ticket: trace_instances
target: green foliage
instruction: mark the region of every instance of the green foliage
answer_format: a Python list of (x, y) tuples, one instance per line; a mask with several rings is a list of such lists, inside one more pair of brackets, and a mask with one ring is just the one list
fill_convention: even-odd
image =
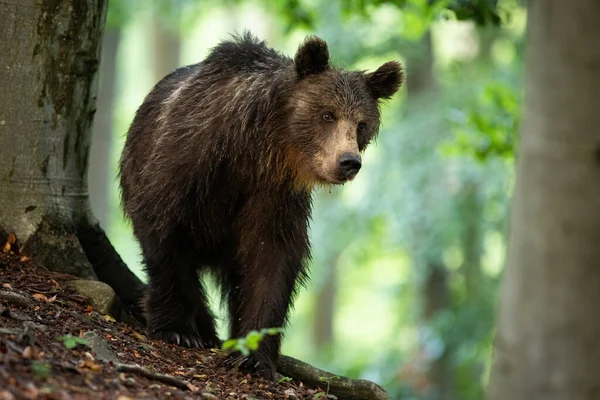
[(52, 371), (51, 367), (48, 363), (39, 361), (33, 361), (31, 365), (32, 371), (36, 376), (43, 380), (50, 378), (52, 375)]
[(278, 380), (277, 384), (280, 384), (284, 382), (288, 382), (292, 381), (292, 378), (288, 377), (284, 377), (286, 376), (282, 377), (282, 378)]
[(252, 352), (257, 350), (265, 335), (276, 335), (284, 332), (282, 328), (264, 328), (259, 331), (253, 330), (248, 333), (244, 338), (230, 339), (224, 342), (221, 349), (228, 351), (239, 351), (244, 356), (248, 356)]
[(506, 159), (512, 159), (515, 149), (521, 114), (521, 107), (519, 94), (514, 88), (503, 82), (490, 82), (484, 84), (472, 104), (463, 104), (463, 110), (453, 109), (449, 116), (449, 121), (455, 133), (455, 137), (445, 145), (443, 149), (449, 155), (469, 155), (482, 162), (493, 157), (498, 157)]
[(67, 335), (59, 337), (56, 339), (62, 341), (65, 347), (69, 349), (73, 349), (77, 347), (78, 345), (82, 345), (87, 346), (88, 344), (87, 340), (84, 339), (77, 336), (74, 336), (70, 334), (67, 334)]

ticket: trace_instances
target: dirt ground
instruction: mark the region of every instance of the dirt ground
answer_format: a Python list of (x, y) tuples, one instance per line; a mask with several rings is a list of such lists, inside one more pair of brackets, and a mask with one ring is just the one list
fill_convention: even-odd
[(65, 284), (74, 277), (38, 269), (33, 261), (22, 255), (14, 254), (8, 244), (0, 252), (0, 400), (27, 399), (245, 399), (319, 399), (336, 398), (317, 388), (311, 388), (294, 381), (271, 382), (228, 368), (222, 364), (223, 354), (219, 349), (203, 350), (189, 349), (148, 339), (143, 332), (96, 312), (87, 302), (86, 298), (76, 294)]

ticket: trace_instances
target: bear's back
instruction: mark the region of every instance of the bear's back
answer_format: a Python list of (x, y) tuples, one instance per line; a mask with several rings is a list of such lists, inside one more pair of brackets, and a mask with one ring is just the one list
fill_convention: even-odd
[(222, 42), (211, 50), (209, 54), (201, 64), (211, 69), (216, 68), (221, 71), (227, 71), (241, 73), (256, 73), (275, 70), (279, 70), (293, 66), (293, 60), (286, 56), (267, 46), (266, 42), (262, 41), (247, 32), (240, 36), (234, 36), (232, 40)]

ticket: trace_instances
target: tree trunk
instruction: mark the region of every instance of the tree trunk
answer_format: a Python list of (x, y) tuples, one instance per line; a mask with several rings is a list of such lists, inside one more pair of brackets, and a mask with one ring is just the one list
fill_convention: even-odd
[[(154, 79), (156, 83), (179, 66), (179, 62), (181, 46), (180, 36), (176, 29), (180, 25), (175, 23), (167, 24), (165, 20), (159, 15), (154, 14), (152, 17), (151, 32), (153, 47), (152, 45), (153, 57), (152, 63), (153, 65)], [(174, 19), (180, 18), (180, 3), (174, 0), (170, 5), (170, 13)]]
[[(444, 165), (433, 157), (438, 157), (430, 150), (440, 144), (442, 128), (439, 119), (431, 118), (422, 124), (418, 143), (414, 144), (419, 150), (411, 149), (414, 154), (406, 159), (413, 159), (412, 163), (427, 164), (427, 168), (419, 168), (419, 175), (418, 203), (421, 209), (420, 213), (423, 217), (416, 219), (412, 227), (412, 256), (415, 267), (422, 275), (421, 292), (423, 308), (421, 315), (421, 325), (427, 331), (436, 317), (451, 307), (451, 301), (446, 269), (441, 256), (444, 244), (441, 239), (439, 223), (430, 216), (436, 215), (435, 208), (439, 207), (435, 198), (440, 185), (443, 185)], [(427, 32), (422, 39), (420, 44), (412, 49), (407, 61), (407, 94), (409, 112), (416, 112), (424, 106), (430, 111), (436, 107), (431, 105), (435, 100), (437, 87), (433, 69), (434, 63), (431, 34)], [(429, 361), (427, 376), (428, 386), (422, 391), (423, 398), (439, 400), (452, 400), (457, 399), (455, 380), (451, 362), (453, 349), (444, 341), (444, 351), (439, 357)], [(427, 354), (426, 343), (423, 343), (419, 351)]]
[(97, 108), (92, 131), (92, 141), (89, 164), (88, 179), (90, 203), (93, 212), (103, 229), (107, 229), (109, 224), (110, 212), (109, 204), (110, 200), (110, 184), (114, 179), (114, 172), (111, 168), (110, 158), (113, 141), (113, 107), (115, 99), (116, 66), (117, 56), (121, 33), (119, 28), (106, 30), (104, 36), (100, 66)]
[(465, 182), (463, 186), (458, 200), (459, 204), (461, 223), (461, 246), (463, 250), (464, 257), (463, 270), (467, 301), (472, 303), (479, 302), (483, 294), (481, 289), (485, 288), (481, 266), (481, 258), (483, 251), (483, 239), (484, 233), (482, 224), (484, 217), (483, 203), (480, 192), (480, 184), (474, 179)]
[[(315, 297), (313, 331), (313, 339), (316, 351), (321, 357), (324, 353), (328, 353), (327, 349), (330, 349), (334, 339), (333, 323), (337, 285), (337, 267), (338, 253), (327, 264), (323, 266), (325, 275), (325, 279), (319, 287)], [(328, 358), (330, 354), (325, 354)]]
[(530, 1), (525, 112), (517, 169), (516, 187), (513, 202), (508, 261), (503, 284), (494, 361), (488, 396), (491, 400), (578, 399), (598, 399), (600, 395), (600, 319), (597, 311), (600, 300), (600, 98), (600, 3), (596, 0), (571, 1)]
[[(423, 320), (427, 323), (438, 317), (440, 312), (449, 309), (451, 301), (447, 275), (447, 270), (444, 264), (439, 263), (430, 263), (428, 266), (429, 274), (425, 281), (424, 290), (424, 301)], [(441, 356), (432, 363), (428, 371), (429, 381), (432, 385), (429, 392), (425, 397), (426, 399), (445, 400), (452, 400), (456, 399), (456, 390), (455, 379), (452, 373), (452, 352), (445, 343), (446, 348)]]
[(23, 251), (33, 256), (42, 267), (86, 278), (98, 278), (112, 285), (126, 305), (136, 304), (142, 284), (124, 265), (91, 215), (88, 197), (86, 179), (92, 121), (95, 109), (98, 56), (106, 12), (106, 0), (23, 0), (3, 4), (0, 16), (0, 71), (0, 93), (4, 94), (0, 100), (0, 172), (2, 182), (0, 189), (0, 229), (4, 235), (14, 233)]

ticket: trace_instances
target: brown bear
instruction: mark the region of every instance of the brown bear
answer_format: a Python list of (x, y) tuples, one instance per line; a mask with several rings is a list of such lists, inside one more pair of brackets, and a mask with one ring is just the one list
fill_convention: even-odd
[[(361, 167), (361, 154), (378, 132), (380, 124), (380, 103), (394, 94), (402, 84), (403, 72), (399, 62), (387, 62), (373, 72), (349, 71), (330, 65), (327, 43), (318, 37), (309, 37), (299, 47), (293, 60), (275, 51), (248, 32), (216, 45), (202, 62), (175, 70), (153, 88), (137, 111), (127, 135), (119, 170), (123, 205), (141, 247), (149, 282), (145, 304), (149, 335), (185, 346), (208, 347), (220, 344), (205, 291), (197, 272), (211, 272), (220, 285), (230, 316), (230, 337), (243, 337), (252, 330), (284, 326), (296, 290), (307, 278), (306, 264), (310, 257), (308, 226), (311, 210), (311, 192), (316, 185), (341, 184), (353, 179)], [(238, 355), (231, 358), (246, 370), (273, 378), (280, 345), (280, 335), (267, 335), (258, 350), (245, 359)]]

